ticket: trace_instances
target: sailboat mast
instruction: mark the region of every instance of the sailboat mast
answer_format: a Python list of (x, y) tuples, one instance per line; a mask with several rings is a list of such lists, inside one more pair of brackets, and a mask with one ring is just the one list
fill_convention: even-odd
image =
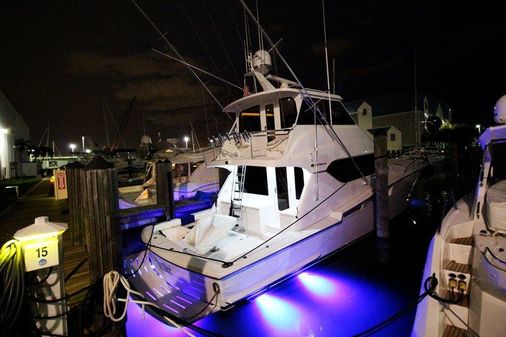
[(49, 143), (50, 129), (50, 124), (48, 123), (46, 139), (46, 147), (50, 148), (49, 147)]
[(417, 98), (417, 69), (416, 50), (414, 50), (413, 54), (413, 61), (414, 83), (414, 107), (415, 113), (416, 131), (417, 129), (416, 135), (416, 139), (417, 147), (420, 147), (421, 141), (419, 113), (418, 109)]
[(102, 95), (101, 99), (102, 113), (104, 121), (105, 132), (107, 149), (109, 149), (110, 145), (109, 135), (108, 128), (107, 120), (105, 112), (105, 108), (104, 99)]

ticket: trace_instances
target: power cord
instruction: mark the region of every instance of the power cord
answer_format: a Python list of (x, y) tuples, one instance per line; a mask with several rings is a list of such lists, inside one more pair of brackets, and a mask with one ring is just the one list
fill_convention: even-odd
[[(116, 271), (112, 271), (104, 275), (103, 282), (104, 293), (103, 300), (103, 305), (104, 315), (114, 322), (118, 322), (124, 319), (126, 315), (129, 301), (141, 305), (143, 313), (144, 314), (146, 305), (149, 305), (159, 309), (158, 305), (144, 300), (133, 300), (130, 295), (132, 294), (140, 298), (143, 298), (142, 294), (130, 288), (129, 282), (126, 278)], [(123, 288), (127, 291), (125, 298), (116, 298), (116, 294), (120, 281)], [(125, 305), (123, 311), (120, 316), (116, 317), (116, 301), (125, 302)], [(187, 331), (181, 326), (174, 321), (167, 317), (165, 319), (191, 337), (195, 337), (194, 335)]]
[(14, 239), (5, 243), (0, 250), (0, 287), (1, 291), (0, 300), (0, 308), (3, 308), (0, 312), (0, 331), (9, 330), (13, 327), (21, 310), (23, 304), (25, 283), (24, 276), (24, 264), (21, 246), (20, 242)]

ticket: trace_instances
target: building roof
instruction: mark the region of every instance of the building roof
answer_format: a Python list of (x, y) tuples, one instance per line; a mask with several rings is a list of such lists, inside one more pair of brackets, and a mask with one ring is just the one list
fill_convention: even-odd
[[(347, 109), (351, 113), (356, 113), (358, 108), (363, 102), (367, 102), (372, 108), (372, 113), (374, 117), (379, 116), (410, 111), (414, 111), (414, 94), (407, 92), (399, 93), (382, 96), (373, 97), (344, 103)], [(435, 114), (438, 106), (440, 103), (444, 116), (448, 118), (448, 111), (451, 107), (449, 105), (424, 92), (418, 92), (417, 103), (417, 109), (420, 111), (424, 111), (424, 98), (427, 98), (428, 110), (430, 114)]]

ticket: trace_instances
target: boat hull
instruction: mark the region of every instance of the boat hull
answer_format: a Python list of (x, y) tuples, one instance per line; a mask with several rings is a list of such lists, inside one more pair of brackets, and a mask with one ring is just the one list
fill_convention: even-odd
[[(170, 305), (172, 291), (181, 291), (197, 300), (202, 307), (202, 303), (208, 303), (208, 309), (205, 314), (225, 308), (244, 298), (251, 297), (269, 287), (293, 275), (311, 265), (325, 258), (364, 236), (373, 230), (373, 201), (368, 200), (355, 210), (343, 218), (341, 222), (335, 224), (285, 248), (220, 279), (213, 278), (181, 267), (161, 257), (149, 250), (141, 253), (135, 258), (129, 260), (127, 264), (127, 270), (134, 271), (138, 269), (141, 262), (139, 277), (131, 277), (131, 281), (137, 289), (149, 291), (148, 299), (152, 300), (163, 308), (165, 303), (169, 303), (170, 309), (165, 308), (169, 313), (177, 315), (184, 319), (195, 320), (201, 316), (190, 319), (175, 311), (181, 308), (176, 304)], [(214, 296), (218, 287), (220, 295)]]

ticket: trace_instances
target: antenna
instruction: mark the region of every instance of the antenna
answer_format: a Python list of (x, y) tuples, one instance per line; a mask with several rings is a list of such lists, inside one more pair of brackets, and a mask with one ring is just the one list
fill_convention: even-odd
[(261, 50), (265, 49), (263, 47), (263, 37), (261, 33), (261, 26), (260, 22), (259, 11), (258, 0), (256, 0), (256, 7), (257, 25), (258, 37), (259, 49)]
[(322, 0), (322, 11), (323, 19), (324, 41), (325, 57), (326, 69), (327, 85), (328, 99), (329, 109), (330, 121), (331, 126), (332, 124), (332, 111), (331, 102), (330, 81), (329, 71), (328, 56), (327, 38), (326, 31), (326, 23), (325, 6), (324, 4), (325, 0)]
[[(179, 52), (177, 50), (170, 42), (166, 37), (166, 34), (163, 34), (156, 24), (155, 24), (136, 2), (135, 0), (131, 0), (132, 3), (146, 19), (161, 37), (167, 44), (170, 48), (182, 62), (186, 62)], [(190, 72), (199, 82), (206, 90), (211, 96), (223, 111), (223, 106), (214, 95), (210, 90), (204, 83), (200, 77), (196, 74), (192, 67), (186, 66)], [(227, 114), (227, 115), (232, 121), (232, 118)]]
[(101, 96), (102, 115), (103, 115), (105, 131), (106, 140), (107, 148), (108, 150), (110, 147), (109, 134), (108, 129), (107, 118), (105, 112), (105, 105), (103, 96)]
[[(220, 77), (204, 70), (200, 68), (175, 57), (169, 55), (157, 49), (153, 48), (151, 48), (152, 51), (163, 56), (180, 63), (186, 66), (190, 69), (193, 69), (203, 73), (209, 76), (219, 80), (239, 90), (243, 90), (243, 89), (235, 84)], [(206, 83), (203, 83), (203, 86), (206, 86)]]
[(333, 63), (333, 94), (336, 94), (335, 81), (336, 83), (335, 68), (335, 57), (331, 60), (333, 60), (332, 65)]

